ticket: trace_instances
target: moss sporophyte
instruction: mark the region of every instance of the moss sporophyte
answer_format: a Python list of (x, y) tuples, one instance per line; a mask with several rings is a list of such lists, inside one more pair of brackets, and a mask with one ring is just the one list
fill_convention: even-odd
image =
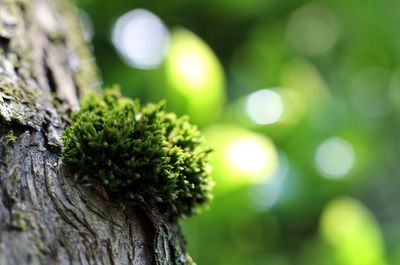
[(72, 173), (75, 179), (83, 185), (90, 187), (103, 186), (110, 199), (117, 200), (129, 205), (140, 204), (158, 208), (158, 210), (173, 219), (192, 215), (202, 205), (209, 201), (212, 184), (207, 159), (210, 149), (205, 145), (202, 137), (196, 126), (190, 124), (186, 116), (178, 117), (173, 113), (167, 113), (164, 109), (164, 103), (141, 106), (138, 101), (134, 101), (121, 95), (118, 89), (105, 89), (103, 95), (90, 94), (82, 100), (80, 111), (72, 115), (73, 124), (65, 130), (62, 136), (63, 144), (62, 160)]

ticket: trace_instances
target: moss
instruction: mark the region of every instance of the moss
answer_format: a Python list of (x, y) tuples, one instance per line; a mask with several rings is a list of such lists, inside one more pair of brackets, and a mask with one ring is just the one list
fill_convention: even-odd
[(17, 140), (17, 138), (14, 134), (13, 130), (9, 130), (9, 131), (5, 137), (5, 138), (7, 142), (12, 144), (16, 142), (15, 141)]
[(25, 219), (25, 215), (20, 211), (16, 210), (12, 212), (12, 217), (11, 226), (15, 229), (22, 231), (26, 229), (27, 227), (27, 223)]
[(196, 212), (198, 206), (206, 203), (210, 198), (210, 192), (212, 184), (208, 168), (207, 157), (210, 150), (204, 143), (199, 131), (196, 127), (190, 124), (187, 117), (178, 117), (174, 114), (165, 112), (164, 103), (144, 105), (142, 108), (138, 102), (121, 96), (118, 90), (114, 89), (104, 90), (104, 95), (89, 94), (81, 103), (81, 110), (72, 116), (73, 125), (65, 130), (62, 136), (64, 146), (62, 156), (62, 160), (71, 170), (76, 180), (86, 186), (93, 187), (100, 186), (104, 187), (110, 199), (117, 200), (129, 205), (138, 204), (154, 207), (172, 219), (191, 215)]
[(186, 252), (186, 257), (187, 259), (186, 264), (189, 265), (196, 265), (196, 264), (193, 260), (191, 256), (190, 257), (189, 253)]
[(12, 85), (6, 85), (0, 86), (0, 91), (4, 93), (6, 97), (15, 99), (22, 103), (25, 103), (34, 105), (37, 100), (36, 97), (34, 89), (28, 87), (23, 85), (24, 84), (20, 84), (20, 87), (18, 88)]

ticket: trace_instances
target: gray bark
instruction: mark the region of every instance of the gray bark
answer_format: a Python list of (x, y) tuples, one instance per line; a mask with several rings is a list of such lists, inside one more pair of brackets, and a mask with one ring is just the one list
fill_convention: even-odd
[(68, 113), (78, 108), (79, 97), (91, 89), (98, 90), (100, 84), (92, 57), (82, 37), (80, 26), (74, 7), (66, 0), (0, 0), (0, 220), (0, 265), (47, 264), (185, 264), (190, 263), (184, 252), (184, 248), (178, 225), (168, 223), (157, 212), (138, 207), (124, 208), (102, 196), (100, 191), (87, 189), (72, 181), (60, 160), (61, 145), (59, 135), (68, 123)]

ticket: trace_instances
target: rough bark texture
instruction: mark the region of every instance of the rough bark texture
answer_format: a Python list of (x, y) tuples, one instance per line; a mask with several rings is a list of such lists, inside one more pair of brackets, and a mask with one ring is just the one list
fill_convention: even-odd
[(81, 187), (70, 179), (60, 160), (61, 145), (59, 135), (68, 122), (68, 113), (78, 107), (79, 97), (91, 89), (99, 89), (99, 81), (92, 58), (83, 39), (75, 9), (68, 0), (0, 0), (0, 204), (0, 265), (47, 264), (186, 264), (190, 262), (185, 255), (178, 225), (165, 222), (162, 217), (155, 212), (139, 208), (123, 209), (119, 205), (107, 200), (98, 192)]

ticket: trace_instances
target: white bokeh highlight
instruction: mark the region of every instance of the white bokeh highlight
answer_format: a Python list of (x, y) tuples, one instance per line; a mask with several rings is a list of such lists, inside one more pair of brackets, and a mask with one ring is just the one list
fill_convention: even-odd
[(118, 52), (127, 64), (133, 67), (143, 69), (149, 69), (156, 68), (163, 60), (166, 54), (169, 44), (169, 34), (168, 30), (162, 21), (155, 14), (143, 9), (136, 9), (125, 14), (118, 19), (115, 24), (112, 31), (112, 41)]
[(261, 89), (249, 95), (246, 100), (245, 105), (245, 109), (246, 113), (251, 120), (253, 122), (260, 125), (265, 125), (272, 124), (278, 121), (281, 117), (283, 113), (284, 109), (283, 102), (281, 96), (276, 92), (270, 89)]
[(236, 141), (229, 145), (226, 152), (228, 161), (232, 166), (237, 168), (238, 171), (247, 173), (248, 174), (259, 174), (259, 172), (264, 172), (267, 165), (270, 160), (270, 154), (268, 150), (256, 139), (250, 138), (243, 138)]
[(337, 179), (345, 177), (353, 167), (355, 160), (355, 153), (352, 145), (348, 142), (338, 137), (334, 137), (326, 140), (319, 145), (316, 151), (315, 156), (315, 163), (317, 168), (320, 172), (323, 177), (330, 179)]

